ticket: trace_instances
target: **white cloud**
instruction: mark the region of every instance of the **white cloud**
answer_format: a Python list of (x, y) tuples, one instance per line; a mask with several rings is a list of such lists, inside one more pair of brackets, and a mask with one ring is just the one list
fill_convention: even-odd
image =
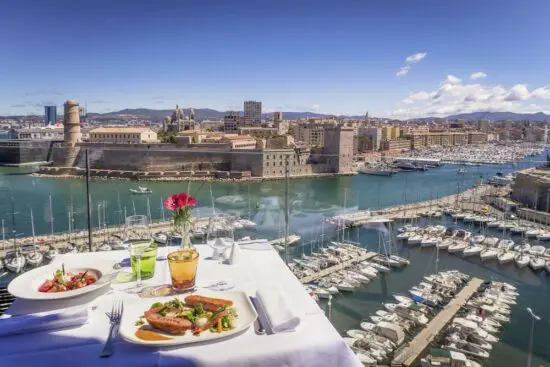
[(316, 104), (315, 104), (310, 107), (310, 111), (314, 112), (318, 112), (320, 109), (320, 105)]
[(427, 53), (423, 52), (425, 53), (417, 53), (409, 56), (404, 60), (408, 63), (416, 63), (420, 61), (426, 57)]
[(411, 64), (417, 63), (422, 60), (426, 57), (427, 53), (423, 52), (425, 53), (417, 53), (409, 56), (405, 59), (406, 63), (406, 65), (400, 68), (398, 72), (396, 74), (397, 77), (399, 77), (407, 75), (411, 68)]
[(550, 99), (550, 86), (546, 86), (535, 89), (531, 94), (531, 97), (537, 99)]
[(475, 73), (471, 73), (469, 77), (473, 80), (481, 79), (487, 77), (487, 74), (483, 72), (473, 72)]
[(396, 74), (397, 77), (403, 76), (408, 74), (409, 70), (410, 70), (410, 66), (408, 65), (405, 66), (400, 68), (398, 72)]
[(424, 91), (419, 92), (415, 93), (409, 95), (408, 97), (403, 100), (402, 99), (402, 103), (407, 104), (412, 104), (418, 101), (425, 101), (430, 99), (433, 95)]
[(550, 110), (550, 105), (534, 104), (532, 100), (539, 100), (550, 99), (550, 86), (545, 86), (534, 89), (530, 94), (526, 84), (519, 84), (509, 87), (505, 87), (501, 85), (472, 84), (464, 83), (458, 78), (449, 74), (440, 84), (439, 88), (432, 91), (419, 91), (411, 94), (401, 101), (401, 106), (392, 112), (390, 116), (398, 118), (433, 117), (443, 117), (456, 114), (483, 111), (505, 111), (530, 113)]
[(453, 75), (447, 75), (447, 77), (445, 81), (442, 83), (446, 84), (450, 84), (452, 85), (459, 84), (463, 81), (457, 77)]
[(508, 101), (519, 101), (528, 99), (530, 95), (528, 90), (525, 84), (517, 84), (511, 88), (508, 94), (506, 95), (505, 100)]

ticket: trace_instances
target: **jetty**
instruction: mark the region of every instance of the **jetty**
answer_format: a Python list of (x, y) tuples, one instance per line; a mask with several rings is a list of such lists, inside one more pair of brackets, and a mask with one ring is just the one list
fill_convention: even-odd
[(402, 366), (406, 367), (413, 366), (428, 348), (430, 344), (452, 320), (456, 314), (476, 292), (482, 284), (484, 280), (477, 278), (472, 278), (467, 284), (456, 296), (452, 301), (448, 303), (442, 311), (430, 321), (420, 333), (415, 336), (413, 340), (396, 351), (391, 366), (393, 367)]
[(380, 254), (379, 253), (373, 252), (368, 252), (364, 254), (354, 258), (338, 264), (324, 269), (315, 273), (315, 274), (300, 278), (299, 281), (304, 284), (317, 280), (333, 273), (341, 270), (351, 266), (359, 262), (371, 259)]
[[(443, 207), (456, 207), (464, 203), (475, 199), (476, 197), (490, 194), (495, 188), (489, 185), (480, 185), (460, 193), (446, 196), (437, 199), (414, 203), (378, 210), (363, 210), (351, 213), (337, 215), (331, 218), (332, 222), (341, 224), (347, 227), (355, 227), (382, 219), (408, 219), (415, 218), (427, 210), (437, 210)], [(487, 204), (479, 203), (482, 206)]]

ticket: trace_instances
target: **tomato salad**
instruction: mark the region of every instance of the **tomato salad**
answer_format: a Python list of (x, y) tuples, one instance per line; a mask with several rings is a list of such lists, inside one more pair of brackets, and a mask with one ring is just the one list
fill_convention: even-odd
[(46, 280), (39, 288), (37, 291), (47, 293), (62, 292), (79, 289), (94, 283), (98, 280), (93, 275), (89, 275), (87, 271), (76, 274), (69, 272), (65, 273), (64, 267), (61, 269), (57, 269), (54, 275), (54, 278)]

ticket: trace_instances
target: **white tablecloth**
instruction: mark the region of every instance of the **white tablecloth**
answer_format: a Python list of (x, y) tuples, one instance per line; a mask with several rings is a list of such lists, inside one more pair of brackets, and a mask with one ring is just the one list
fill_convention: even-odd
[[(347, 366), (362, 366), (327, 319), (322, 311), (288, 269), (275, 251), (269, 249), (257, 250), (243, 250), (240, 262), (236, 265), (225, 265), (206, 259), (211, 253), (211, 248), (204, 246), (196, 246), (201, 255), (197, 283), (198, 287), (210, 285), (214, 281), (226, 279), (235, 284), (234, 290), (241, 290), (250, 295), (255, 295), (257, 289), (266, 285), (277, 285), (284, 290), (302, 316), (302, 321), (296, 332), (268, 335), (256, 335), (252, 327), (243, 334), (214, 343), (201, 343), (175, 348), (149, 348), (130, 344), (118, 338), (115, 344), (115, 352), (110, 358), (102, 359), (98, 357), (108, 333), (109, 323), (105, 312), (110, 311), (114, 299), (123, 299), (127, 308), (137, 296), (121, 291), (129, 284), (115, 284), (108, 288), (73, 299), (39, 303), (34, 301), (16, 300), (6, 313), (16, 315), (88, 304), (91, 310), (89, 323), (77, 328), (13, 336), (0, 338), (0, 366), (98, 366), (210, 366), (238, 367), (255, 366)], [(125, 250), (89, 254), (67, 254), (59, 257), (54, 261), (69, 263), (73, 257), (97, 257), (115, 262), (129, 256)], [(170, 283), (167, 261), (158, 261), (154, 278), (143, 282), (145, 286)], [(171, 249), (159, 247), (159, 255), (164, 255)]]

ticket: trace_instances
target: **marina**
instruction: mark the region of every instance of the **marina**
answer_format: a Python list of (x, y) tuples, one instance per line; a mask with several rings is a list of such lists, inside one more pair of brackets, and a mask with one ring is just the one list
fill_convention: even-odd
[[(480, 204), (473, 205), (463, 192), (479, 182), (480, 176), (489, 177), (496, 175), (497, 171), (511, 171), (529, 166), (528, 160), (515, 166), (479, 166), (464, 174), (457, 174), (457, 168), (449, 165), (424, 171), (398, 174), (388, 178), (365, 175), (318, 181), (310, 180), (294, 180), (290, 182), (289, 233), (301, 238), (288, 248), (289, 264), (308, 292), (319, 298), (328, 315), (328, 300), (331, 304), (330, 319), (341, 335), (356, 327), (360, 320), (376, 313), (382, 304), (395, 302), (394, 295), (406, 294), (415, 283), (434, 271), (437, 243), (412, 245), (396, 237), (403, 232), (396, 231), (405, 224), (426, 231), (429, 226), (460, 227), (471, 233), (470, 239), (480, 234), (501, 239), (513, 236), (511, 228), (519, 224), (506, 228), (508, 221), (496, 216), (501, 212), (487, 213), (495, 216), (496, 222), (505, 221), (505, 228), (492, 227), (469, 219), (465, 221), (443, 211), (456, 205), (457, 188), (460, 184), (458, 207), (465, 209), (462, 218), (475, 215), (469, 210), (481, 208)], [(212, 185), (212, 196), (208, 186), (192, 185), (191, 190), (203, 205), (197, 208), (197, 218), (212, 216), (211, 198), (228, 197), (216, 202), (215, 211), (255, 222), (255, 228), (235, 228), (235, 237), (267, 238), (276, 242), (282, 238), (283, 218), (282, 201), (283, 187), (273, 182), (234, 186), (223, 183)], [(44, 236), (51, 231), (51, 223), (35, 213), (49, 213), (48, 200), (32, 193), (37, 187), (44, 187), (55, 199), (61, 190), (68, 194), (53, 200), (54, 229), (62, 232), (67, 209), (71, 207), (69, 193), (73, 192), (74, 228), (80, 228), (82, 241), (86, 239), (82, 200), (76, 199), (80, 189), (66, 185), (70, 182), (6, 175), (3, 180), (20, 182), (12, 185), (16, 199), (16, 211), (23, 213), (16, 216), (17, 232), (23, 232), (32, 239), (32, 229), (28, 207), (22, 207), (17, 199), (21, 193), (35, 199), (33, 208), (35, 237)], [(545, 312), (535, 284), (546, 284), (544, 272), (535, 272), (529, 266), (518, 268), (513, 260), (500, 265), (499, 260), (481, 261), (479, 254), (466, 257), (440, 250), (438, 261), (438, 269), (455, 269), (480, 279), (498, 279), (515, 284), (522, 294), (516, 307), (531, 306), (545, 317)], [(153, 198), (174, 190), (172, 184), (154, 183), (147, 186), (154, 192), (150, 195), (131, 195), (127, 183), (93, 181), (93, 203), (107, 202), (105, 216), (100, 209), (103, 232), (105, 217), (108, 229), (120, 230), (123, 224), (117, 211), (124, 208), (130, 214), (147, 214), (147, 200), (159, 202)], [(526, 345), (514, 337), (514, 332), (525, 319), (519, 311), (493, 348), (490, 358), (483, 361), (483, 365), (497, 367), (504, 357), (519, 363), (524, 358)], [(362, 225), (351, 228), (342, 225), (340, 216), (367, 209), (378, 218), (393, 217), (393, 236), (390, 255), (380, 245), (379, 231)], [(411, 264), (403, 267), (387, 267), (389, 272), (379, 271), (371, 277), (367, 276), (377, 266), (387, 266), (375, 261), (389, 255), (406, 259)], [(535, 330), (534, 361), (546, 361), (544, 349), (545, 336), (542, 328)], [(169, 231), (168, 222), (162, 222), (162, 212), (150, 205), (153, 233)], [(355, 279), (350, 275), (361, 268), (369, 281)], [(322, 254), (338, 263), (324, 265), (318, 260)], [(8, 239), (11, 232), (10, 218), (5, 216), (5, 232)], [(105, 234), (99, 231), (93, 242), (101, 244)], [(7, 214), (11, 212), (9, 200), (1, 203)], [(425, 216), (429, 211), (441, 211), (441, 216)], [(446, 197), (445, 201), (436, 202), (436, 197)], [(98, 211), (95, 204), (92, 217), (96, 217)], [(336, 284), (340, 284), (342, 290), (333, 291)], [(67, 239), (66, 234), (60, 238), (60, 245)], [(286, 252), (284, 248), (278, 250), (283, 258)], [(356, 281), (346, 288), (346, 280)], [(510, 358), (509, 351), (511, 345), (515, 351)], [(415, 210), (413, 203), (422, 202)], [(404, 210), (416, 215), (403, 215)], [(18, 236), (18, 241), (23, 242), (24, 236)], [(82, 185), (77, 180), (70, 185)], [(51, 190), (53, 184), (58, 187), (56, 191)], [(345, 258), (354, 253), (355, 258)], [(338, 193), (330, 197), (326, 193)], [(364, 252), (351, 246), (359, 246)], [(334, 294), (326, 294), (330, 288)], [(408, 218), (404, 223), (402, 217)]]

